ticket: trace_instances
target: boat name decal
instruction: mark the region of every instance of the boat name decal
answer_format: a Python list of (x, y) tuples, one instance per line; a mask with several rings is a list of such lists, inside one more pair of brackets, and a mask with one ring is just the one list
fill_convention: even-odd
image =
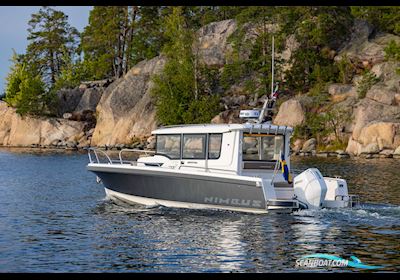
[(222, 204), (238, 206), (258, 207), (262, 207), (262, 201), (258, 200), (245, 199), (231, 198), (225, 198), (215, 197), (211, 196), (213, 197), (205, 197), (204, 200), (205, 203), (211, 203)]

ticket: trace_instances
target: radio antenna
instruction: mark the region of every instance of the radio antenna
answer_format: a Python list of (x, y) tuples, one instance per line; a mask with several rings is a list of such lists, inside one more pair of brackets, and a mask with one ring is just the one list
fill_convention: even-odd
[(271, 62), (272, 66), (272, 73), (271, 90), (271, 97), (273, 96), (274, 92), (274, 36), (272, 36), (272, 64)]
[(269, 102), (270, 97), (272, 100), (274, 95), (274, 94), (277, 90), (277, 87), (274, 91), (274, 36), (272, 36), (272, 52), (271, 61), (272, 67), (271, 65), (272, 71), (271, 92), (271, 94), (269, 98), (268, 95), (263, 105), (263, 107), (258, 119), (257, 123), (262, 123), (264, 117), (265, 111)]

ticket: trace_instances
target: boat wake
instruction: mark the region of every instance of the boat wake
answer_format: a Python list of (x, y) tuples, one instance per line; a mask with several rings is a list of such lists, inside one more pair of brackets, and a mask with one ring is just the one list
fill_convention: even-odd
[(396, 226), (400, 226), (400, 206), (394, 205), (365, 203), (355, 208), (348, 208), (340, 209), (328, 208), (312, 210), (309, 209), (305, 210), (299, 210), (292, 213), (293, 216), (298, 217), (311, 217), (321, 219), (326, 219), (331, 221), (338, 220), (345, 223), (363, 225), (373, 225), (379, 227)]

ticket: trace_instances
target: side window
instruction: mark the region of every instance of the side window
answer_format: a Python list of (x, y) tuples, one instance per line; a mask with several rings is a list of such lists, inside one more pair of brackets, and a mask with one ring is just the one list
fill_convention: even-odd
[(208, 150), (208, 159), (218, 159), (220, 156), (222, 141), (222, 134), (211, 134), (209, 135)]
[(243, 160), (259, 160), (259, 148), (260, 144), (259, 141), (259, 137), (254, 137), (247, 136), (243, 137), (243, 142), (242, 146), (243, 150), (242, 152), (243, 156)]
[(268, 161), (278, 160), (281, 152), (283, 152), (284, 146), (283, 139), (283, 135), (270, 135), (256, 136), (252, 135), (250, 136), (245, 134), (243, 138), (243, 148), (242, 152), (243, 156), (243, 160), (247, 160)]
[(156, 148), (156, 153), (164, 155), (172, 159), (179, 159), (180, 157), (180, 147), (181, 137), (178, 133), (174, 135), (157, 135), (156, 142), (157, 143)]
[(205, 159), (205, 149), (206, 135), (204, 134), (184, 134), (183, 139), (183, 154), (182, 158), (189, 159)]

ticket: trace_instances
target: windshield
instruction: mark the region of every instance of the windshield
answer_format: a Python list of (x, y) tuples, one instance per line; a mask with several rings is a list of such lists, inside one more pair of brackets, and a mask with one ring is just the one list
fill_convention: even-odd
[(179, 159), (180, 157), (180, 144), (181, 138), (180, 134), (175, 134), (177, 135), (157, 135), (156, 142), (156, 153), (159, 154), (164, 155), (172, 159)]

